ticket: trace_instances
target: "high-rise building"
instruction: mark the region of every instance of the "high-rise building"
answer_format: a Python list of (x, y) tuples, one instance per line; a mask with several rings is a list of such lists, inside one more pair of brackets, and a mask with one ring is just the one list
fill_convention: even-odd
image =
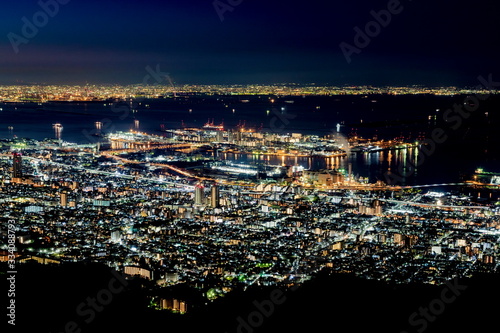
[(393, 240), (395, 245), (404, 245), (405, 237), (405, 235), (399, 233), (395, 233), (393, 236)]
[(382, 208), (380, 200), (376, 199), (372, 202), (372, 206), (374, 210), (374, 214), (377, 215), (382, 215)]
[(19, 153), (13, 153), (13, 161), (12, 178), (22, 178), (22, 155)]
[(220, 191), (218, 186), (217, 185), (213, 185), (211, 189), (211, 196), (210, 201), (212, 209), (213, 208), (217, 208), (219, 207)]
[(352, 163), (349, 163), (348, 166), (348, 176), (349, 182), (352, 182)]
[(66, 207), (68, 203), (68, 196), (67, 192), (62, 192), (60, 195), (60, 205), (64, 207)]
[(216, 134), (216, 141), (219, 142), (223, 142), (224, 140), (223, 133), (224, 135), (223, 131), (217, 131)]
[(117, 243), (121, 242), (121, 234), (119, 230), (115, 230), (111, 232), (111, 241), (115, 243)]
[(242, 132), (238, 131), (235, 134), (235, 139), (238, 143), (242, 141), (243, 137), (243, 136)]
[(195, 204), (198, 205), (203, 205), (205, 200), (204, 195), (204, 186), (201, 184), (197, 184), (195, 187)]

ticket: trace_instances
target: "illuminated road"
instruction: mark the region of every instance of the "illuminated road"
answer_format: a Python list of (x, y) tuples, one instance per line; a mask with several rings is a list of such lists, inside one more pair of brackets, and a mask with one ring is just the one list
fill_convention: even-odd
[(399, 205), (408, 205), (425, 207), (444, 208), (449, 208), (462, 210), (465, 209), (490, 209), (489, 207), (485, 206), (465, 206), (445, 205), (431, 204), (425, 203), (421, 203), (410, 201), (406, 201), (387, 199), (379, 199), (377, 200), (393, 203), (397, 203), (399, 207)]
[[(149, 145), (145, 147), (130, 148), (120, 149), (111, 149), (106, 152), (118, 154), (129, 153), (135, 153), (147, 151), (151, 150), (174, 149), (178, 149), (182, 148), (183, 149), (187, 148), (192, 149), (199, 147), (202, 144), (182, 143), (172, 143), (168, 144), (160, 145), (155, 145), (151, 146)], [(136, 143), (135, 145), (140, 145), (140, 143)]]
[[(189, 172), (185, 170), (168, 164), (156, 163), (150, 163), (150, 165), (156, 166), (164, 168), (169, 169), (187, 177), (195, 178), (201, 180), (212, 180), (212, 179), (204, 177), (200, 177), (190, 173)], [(143, 164), (147, 162), (132, 160), (122, 157), (114, 155), (113, 153), (104, 152), (100, 155), (112, 159), (119, 160), (125, 163), (136, 164)]]
[(23, 156), (23, 159), (39, 161), (40, 163), (54, 165), (65, 168), (75, 169), (78, 170), (82, 170), (89, 173), (98, 174), (120, 178), (128, 179), (133, 180), (140, 180), (162, 184), (174, 185), (175, 187), (179, 187), (193, 190), (196, 187), (193, 185), (191, 185), (175, 182), (163, 180), (156, 178), (141, 177), (129, 175), (120, 174), (120, 173), (104, 171), (95, 169), (87, 168), (80, 166), (68, 165), (63, 163), (55, 162), (37, 158), (27, 156)]

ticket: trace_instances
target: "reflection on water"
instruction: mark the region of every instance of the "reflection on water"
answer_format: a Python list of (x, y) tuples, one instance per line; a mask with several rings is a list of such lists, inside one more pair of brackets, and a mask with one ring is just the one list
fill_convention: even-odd
[[(199, 103), (192, 113), (187, 112), (193, 104), (177, 104), (166, 101), (155, 101), (150, 109), (141, 109), (126, 113), (126, 108), (117, 112), (116, 106), (111, 104), (91, 103), (62, 104), (48, 110), (41, 111), (35, 108), (22, 107), (10, 104), (1, 104), (0, 121), (0, 138), (26, 137), (41, 140), (45, 138), (55, 138), (53, 124), (61, 124), (64, 128), (61, 136), (63, 140), (83, 144), (94, 143), (100, 139), (90, 134), (98, 130), (102, 133), (117, 131), (127, 131), (136, 126), (142, 131), (159, 134), (160, 128), (165, 129), (181, 128), (181, 124), (192, 127), (202, 126), (209, 119), (216, 117), (215, 122), (224, 121), (226, 128), (233, 128), (244, 122), (248, 124), (269, 126), (270, 117), (265, 115), (266, 105), (262, 105), (262, 113), (256, 112), (256, 104), (241, 105), (236, 114), (216, 103)], [(351, 162), (353, 174), (369, 178), (370, 183), (379, 180), (386, 181), (385, 173), (389, 171), (398, 175), (405, 171), (410, 171), (404, 184), (424, 184), (450, 182), (455, 182), (460, 179), (460, 174), (471, 174), (478, 167), (483, 167), (487, 170), (496, 171), (500, 170), (498, 159), (498, 146), (492, 136), (493, 132), (498, 134), (496, 122), (489, 123), (491, 114), (485, 124), (483, 116), (471, 123), (472, 116), (467, 121), (471, 126), (463, 126), (464, 132), (447, 133), (451, 138), (443, 145), (441, 150), (431, 156), (422, 156), (417, 160), (418, 149), (393, 150), (368, 153), (357, 153), (347, 157), (321, 158), (239, 155), (221, 157), (225, 159), (283, 165), (301, 165), (308, 169), (327, 169), (346, 168)], [(363, 110), (358, 110), (360, 103), (350, 103), (355, 97), (349, 97), (341, 108), (337, 102), (332, 100), (332, 108), (340, 107), (335, 113), (326, 112), (310, 112), (310, 106), (318, 105), (313, 99), (310, 104), (295, 104), (295, 110), (288, 110), (298, 116), (286, 126), (286, 131), (323, 136), (332, 132), (335, 124), (342, 120), (348, 122), (359, 121), (361, 114), (365, 120), (368, 114), (376, 119), (391, 119), (396, 108), (403, 110), (414, 101), (403, 100), (399, 102), (391, 99), (387, 100), (386, 108), (382, 107), (376, 112), (372, 112), (372, 104), (363, 116)], [(359, 134), (368, 138), (376, 134), (386, 139), (390, 139), (408, 132), (428, 132), (437, 125), (417, 122), (412, 123), (411, 129), (406, 123), (390, 127), (375, 127), (359, 128)], [(416, 119), (429, 115), (425, 113), (397, 113), (410, 115)], [(422, 164), (415, 171), (412, 166), (417, 162)], [(418, 108), (422, 110), (432, 109), (433, 105)], [(96, 122), (102, 123), (101, 129), (96, 129)], [(355, 105), (356, 110), (351, 110), (351, 105)], [(421, 103), (428, 103), (426, 97)]]
[[(419, 148), (411, 148), (392, 150), (386, 150), (368, 153), (364, 152), (353, 153), (348, 156), (324, 157), (317, 156), (309, 157), (268, 155), (254, 154), (224, 153), (215, 153), (217, 159), (252, 164), (258, 164), (279, 165), (283, 166), (290, 165), (298, 165), (310, 170), (329, 169), (329, 170), (342, 169), (347, 170), (349, 164), (352, 164), (352, 171), (354, 176), (361, 177), (368, 177), (370, 182), (375, 182), (379, 180), (385, 181), (385, 175), (387, 171), (399, 173), (406, 171), (406, 183), (410, 184), (417, 182), (418, 170), (418, 166), (415, 166), (417, 159)], [(209, 155), (214, 156), (214, 152)]]

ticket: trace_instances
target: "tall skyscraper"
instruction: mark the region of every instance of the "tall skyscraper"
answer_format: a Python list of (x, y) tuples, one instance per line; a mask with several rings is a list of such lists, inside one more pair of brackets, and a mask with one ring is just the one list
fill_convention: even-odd
[(66, 207), (68, 204), (68, 193), (66, 192), (62, 192), (60, 195), (60, 205), (64, 207)]
[(352, 163), (349, 163), (348, 166), (348, 177), (350, 184), (352, 181)]
[(222, 142), (224, 141), (224, 137), (223, 136), (224, 132), (222, 131), (217, 131), (216, 136), (216, 141), (218, 142)]
[(121, 241), (121, 234), (119, 230), (115, 230), (111, 232), (111, 241), (115, 243), (120, 243)]
[(17, 152), (13, 153), (13, 161), (12, 178), (22, 178), (22, 155), (19, 153), (15, 153)]
[(213, 185), (211, 189), (211, 195), (210, 199), (211, 207), (213, 208), (217, 208), (219, 207), (219, 203), (220, 191), (218, 186), (217, 185)]
[(204, 195), (204, 186), (201, 184), (197, 184), (195, 187), (195, 204), (198, 205), (203, 205), (205, 200)]

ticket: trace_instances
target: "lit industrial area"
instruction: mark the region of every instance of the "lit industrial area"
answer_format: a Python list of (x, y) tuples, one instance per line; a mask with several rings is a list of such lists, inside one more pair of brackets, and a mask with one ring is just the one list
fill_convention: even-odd
[[(14, 218), (18, 221), (16, 261), (20, 263), (34, 261), (43, 264), (59, 264), (67, 262), (95, 262), (104, 264), (128, 275), (154, 282), (156, 288), (186, 284), (201, 290), (208, 301), (224, 296), (237, 285), (253, 285), (289, 287), (302, 284), (321, 270), (352, 273), (364, 278), (404, 283), (412, 282), (438, 284), (457, 276), (471, 276), (477, 272), (497, 272), (499, 259), (500, 207), (498, 203), (499, 175), (479, 169), (469, 182), (437, 185), (449, 186), (450, 192), (434, 191), (432, 186), (393, 186), (380, 182), (372, 184), (333, 164), (331, 170), (310, 170), (298, 165), (255, 165), (224, 161), (216, 158), (229, 150), (247, 154), (319, 154), (327, 159), (342, 159), (348, 152), (333, 139), (289, 134), (277, 135), (249, 131), (215, 128), (209, 127), (174, 130), (154, 135), (134, 131), (111, 133), (96, 145), (76, 145), (57, 138), (50, 140), (11, 139), (2, 141), (0, 200), (4, 218)], [(166, 299), (151, 296), (154, 307), (185, 313), (196, 304), (187, 299)], [(481, 201), (475, 195), (479, 189), (489, 189), (490, 196)], [(384, 149), (415, 149), (415, 145), (406, 146), (401, 142)], [(7, 247), (0, 259), (8, 261)]]

